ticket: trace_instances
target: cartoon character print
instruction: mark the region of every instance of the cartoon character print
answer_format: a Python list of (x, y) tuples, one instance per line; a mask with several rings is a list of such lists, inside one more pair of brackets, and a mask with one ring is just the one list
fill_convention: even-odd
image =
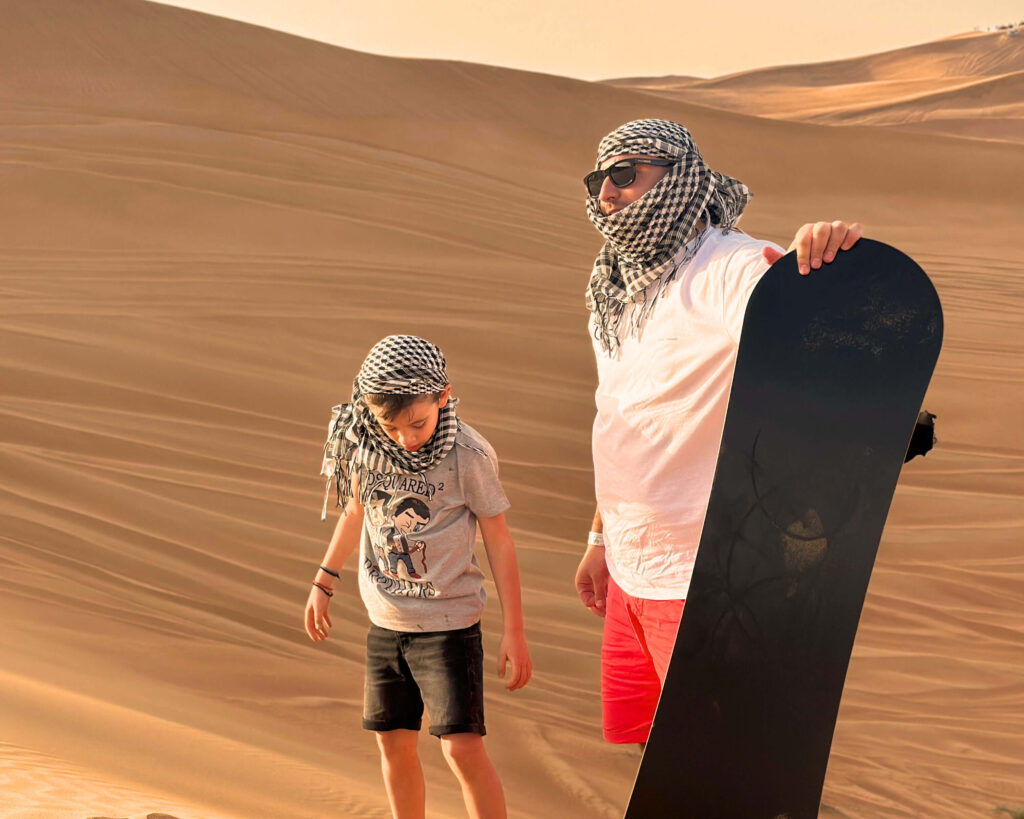
[[(410, 536), (424, 529), (430, 520), (430, 509), (424, 501), (411, 496), (403, 499), (394, 506), (391, 526), (386, 535), (387, 556), (388, 562), (385, 574), (395, 578), (399, 577), (399, 564), (403, 565), (408, 578), (412, 580), (421, 580), (426, 571), (426, 545), (424, 541), (414, 539)], [(415, 554), (417, 563), (412, 560)]]
[[(373, 550), (375, 567), (382, 574), (391, 578), (421, 581), (426, 573), (426, 543), (411, 536), (420, 531), (430, 522), (430, 509), (424, 501), (412, 496), (397, 498), (380, 489), (374, 489), (365, 505), (366, 523), (370, 541)], [(400, 574), (399, 566), (404, 567), (404, 572)]]

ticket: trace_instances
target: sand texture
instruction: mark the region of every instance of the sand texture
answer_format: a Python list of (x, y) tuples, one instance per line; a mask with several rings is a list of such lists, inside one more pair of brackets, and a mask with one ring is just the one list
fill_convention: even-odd
[[(391, 331), (424, 334), (445, 349), (462, 415), (495, 444), (511, 503), (510, 524), (518, 544), (535, 681), (509, 696), (491, 669), (501, 621), (493, 586), (486, 618), (488, 749), (503, 777), (513, 818), (621, 816), (638, 756), (599, 739), (598, 622), (576, 602), (571, 581), (593, 509), (589, 440), (595, 374), (581, 295), (600, 239), (585, 219), (581, 183), (600, 137), (626, 119), (656, 115), (687, 123), (712, 167), (744, 180), (756, 193), (743, 227), (785, 245), (804, 220), (847, 217), (914, 256), (933, 277), (946, 310), (946, 343), (925, 406), (938, 415), (939, 448), (905, 468), (885, 532), (849, 672), (824, 793), (823, 816), (963, 819), (1024, 806), (1024, 377), (1020, 40), (977, 34), (873, 58), (830, 65), (809, 88), (791, 68), (724, 83), (692, 98), (462, 63), (376, 57), (141, 0), (3, 0), (0, 53), (0, 817), (172, 817), (388, 817), (373, 736), (359, 728), (365, 622), (350, 561), (335, 601), (332, 639), (314, 647), (301, 629), (302, 604), (331, 527), (319, 521), (321, 444), (332, 404), (346, 398), (356, 367), (371, 344)], [(460, 794), (433, 738), (422, 738), (430, 818), (463, 816)], [(808, 105), (815, 123), (757, 117), (765, 93), (788, 115)], [(894, 95), (835, 91), (853, 82), (891, 85)]]

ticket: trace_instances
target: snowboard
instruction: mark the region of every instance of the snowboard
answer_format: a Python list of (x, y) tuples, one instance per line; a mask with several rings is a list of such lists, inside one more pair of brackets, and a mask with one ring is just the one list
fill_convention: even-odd
[(818, 810), (837, 713), (860, 614), (887, 513), (941, 343), (943, 322), (939, 300), (930, 280), (912, 259), (888, 245), (864, 239), (820, 269), (800, 277), (793, 252), (771, 267), (756, 286), (747, 307), (709, 505), (670, 666), (626, 814), (627, 819), (814, 819)]

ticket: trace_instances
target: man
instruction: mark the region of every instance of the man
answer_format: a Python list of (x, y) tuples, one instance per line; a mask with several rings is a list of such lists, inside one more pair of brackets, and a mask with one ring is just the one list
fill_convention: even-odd
[[(607, 241), (595, 261), (586, 297), (599, 377), (593, 447), (597, 508), (588, 545), (574, 580), (581, 602), (604, 620), (602, 645), (602, 707), (605, 739), (616, 743), (646, 743), (681, 616), (710, 493), (746, 303), (761, 274), (785, 253), (778, 246), (746, 236), (735, 227), (752, 194), (741, 182), (708, 169), (685, 127), (663, 120), (639, 120), (619, 127), (600, 142), (596, 170), (586, 176), (588, 217)], [(862, 234), (858, 223), (822, 222), (802, 226), (789, 247), (796, 250), (800, 272), (806, 275), (854, 244)]]
[(398, 578), (398, 563), (403, 561), (410, 579), (419, 580), (421, 576), (414, 567), (411, 555), (416, 552), (424, 552), (422, 559), (425, 568), (425, 543), (420, 540), (410, 541), (409, 536), (422, 530), (430, 521), (430, 510), (426, 503), (416, 497), (407, 497), (398, 504), (393, 520), (393, 527), (388, 538), (389, 556), (389, 572), (392, 577)]

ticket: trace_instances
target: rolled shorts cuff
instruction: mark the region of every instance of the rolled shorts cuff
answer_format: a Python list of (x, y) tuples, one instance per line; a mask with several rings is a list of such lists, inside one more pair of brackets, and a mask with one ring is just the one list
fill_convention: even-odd
[(486, 732), (485, 726), (481, 723), (462, 723), (464, 724), (431, 725), (428, 732), (433, 736), (440, 738), (445, 735), (469, 733), (485, 736)]
[(362, 719), (362, 728), (366, 730), (378, 732), (385, 732), (395, 730), (406, 730), (417, 731), (421, 730), (422, 724), (422, 719), (413, 722), (408, 720), (404, 722), (398, 721), (374, 720)]

